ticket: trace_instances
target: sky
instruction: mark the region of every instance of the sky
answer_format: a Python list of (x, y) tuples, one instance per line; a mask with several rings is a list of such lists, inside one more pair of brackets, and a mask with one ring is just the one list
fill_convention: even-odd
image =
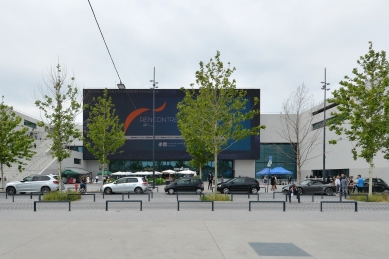
[[(132, 1), (128, 0), (90, 0), (121, 79), (127, 89), (146, 89), (152, 87), (153, 69), (156, 68), (156, 80), (161, 89), (188, 87), (195, 82), (195, 73), (199, 68), (199, 61), (207, 62), (220, 50), (222, 62), (237, 68), (232, 77), (237, 80), (237, 88), (252, 88), (261, 89), (261, 113), (279, 113), (286, 98), (300, 85), (305, 84), (315, 104), (324, 101), (324, 94), (321, 90), (325, 67), (327, 71), (327, 80), (330, 84), (327, 97), (331, 96), (331, 91), (339, 88), (339, 82), (355, 68), (359, 57), (367, 53), (370, 40), (376, 51), (389, 51), (389, 1), (385, 0), (314, 0), (297, 1), (291, 0), (238, 0), (198, 0), (194, 1), (168, 0), (151, 1), (147, 0)], [(0, 0), (0, 96), (4, 96), (4, 102), (18, 110), (37, 118), (41, 115), (34, 102), (39, 94), (38, 87), (42, 86), (49, 70), (59, 63), (67, 68), (68, 74), (75, 77), (79, 88), (116, 88), (119, 80), (94, 19), (88, 0)]]

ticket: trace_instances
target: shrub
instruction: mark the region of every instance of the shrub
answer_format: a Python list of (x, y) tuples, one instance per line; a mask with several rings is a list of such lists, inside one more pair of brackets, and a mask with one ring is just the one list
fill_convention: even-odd
[(70, 195), (68, 199), (67, 194), (75, 194), (80, 193), (73, 191), (69, 191), (61, 193), (57, 191), (55, 192), (50, 192), (46, 194), (43, 195), (42, 200), (45, 201), (57, 201), (68, 200), (73, 201), (82, 199), (81, 198), (81, 194), (79, 195)]
[(207, 194), (205, 195), (200, 197), (200, 200), (209, 201), (229, 201), (231, 200), (229, 195), (225, 194)]
[[(388, 196), (384, 194), (372, 194), (372, 196), (369, 196), (368, 201), (371, 202), (388, 202)], [(363, 202), (366, 202), (366, 197), (364, 196), (349, 196), (349, 199), (352, 200)]]

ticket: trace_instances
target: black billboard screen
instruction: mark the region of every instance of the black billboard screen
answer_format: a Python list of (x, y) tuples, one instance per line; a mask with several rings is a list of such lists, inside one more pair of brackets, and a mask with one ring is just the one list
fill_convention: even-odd
[[(108, 96), (110, 96), (115, 107), (120, 123), (124, 124), (123, 129), (125, 133), (126, 139), (125, 145), (118, 150), (123, 151), (109, 157), (113, 159), (152, 160), (153, 134), (153, 89), (108, 89)], [(155, 160), (191, 160), (190, 156), (186, 151), (185, 145), (177, 126), (177, 103), (181, 101), (184, 96), (184, 92), (179, 89), (155, 89), (155, 147)], [(232, 145), (229, 149), (224, 151), (219, 155), (219, 159), (259, 159), (259, 136), (251, 136)], [(89, 102), (94, 97), (102, 96), (104, 89), (84, 89), (84, 94), (85, 102)], [(247, 89), (247, 97), (249, 101), (246, 107), (252, 107), (254, 97), (260, 98), (260, 89)], [(250, 127), (260, 125), (259, 115), (254, 120), (246, 122), (246, 128)], [(95, 158), (85, 147), (83, 155), (85, 160), (93, 160)], [(83, 112), (84, 129), (87, 128), (88, 111)]]

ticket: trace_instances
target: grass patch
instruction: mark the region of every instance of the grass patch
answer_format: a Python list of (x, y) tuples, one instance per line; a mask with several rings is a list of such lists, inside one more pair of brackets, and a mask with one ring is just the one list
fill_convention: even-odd
[(81, 198), (81, 194), (79, 195), (70, 195), (68, 199), (67, 194), (79, 194), (79, 193), (74, 191), (70, 191), (59, 193), (61, 192), (55, 191), (57, 192), (50, 192), (48, 193), (43, 195), (42, 198), (43, 201), (57, 201), (68, 200), (73, 201), (80, 200)]
[(200, 200), (209, 201), (231, 201), (230, 196), (226, 194), (207, 194), (203, 196), (200, 196)]
[[(388, 202), (388, 196), (384, 194), (372, 194), (372, 196), (369, 196), (368, 201), (371, 202)], [(349, 196), (348, 198), (349, 200), (353, 200), (362, 202), (366, 202), (366, 197), (364, 196)]]

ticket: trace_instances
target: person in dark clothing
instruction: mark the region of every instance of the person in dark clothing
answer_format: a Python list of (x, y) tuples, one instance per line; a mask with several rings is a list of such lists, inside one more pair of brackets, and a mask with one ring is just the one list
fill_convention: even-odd
[(291, 197), (292, 195), (296, 195), (297, 197), (298, 203), (300, 203), (300, 194), (296, 186), (295, 185), (294, 183), (289, 190), (288, 195), (290, 204), (291, 202)]
[(212, 173), (209, 173), (208, 176), (208, 183), (209, 181), (208, 189), (211, 190), (212, 190), (212, 187), (213, 177)]
[(288, 185), (291, 184), (292, 178), (292, 176), (289, 176), (288, 179)]
[(271, 185), (271, 189), (273, 192), (276, 188), (276, 179), (274, 175), (272, 175), (270, 181)]

